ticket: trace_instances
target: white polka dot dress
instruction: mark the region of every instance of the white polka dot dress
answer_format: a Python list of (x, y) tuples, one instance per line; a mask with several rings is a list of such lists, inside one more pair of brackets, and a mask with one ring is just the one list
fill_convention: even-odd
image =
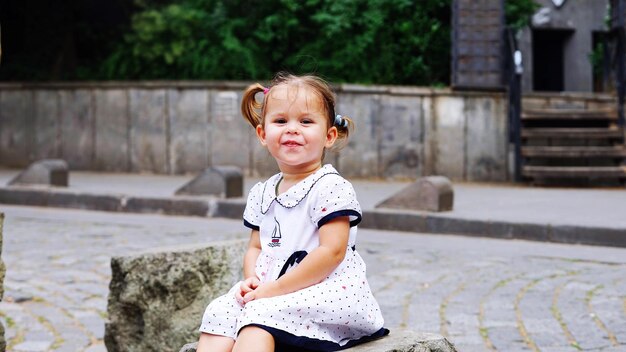
[(256, 184), (250, 192), (243, 218), (246, 226), (260, 231), (262, 250), (256, 262), (256, 276), (263, 282), (274, 280), (295, 267), (306, 255), (319, 246), (319, 228), (336, 217), (349, 216), (351, 226), (347, 251), (343, 262), (324, 280), (320, 283), (286, 295), (255, 300), (241, 306), (234, 298), (240, 284), (235, 285), (229, 292), (210, 303), (203, 316), (200, 331), (235, 338), (240, 329), (248, 325), (257, 325), (274, 335), (278, 347), (284, 346), (302, 350), (335, 351), (387, 334), (388, 330), (383, 328), (383, 320), (378, 304), (372, 294), (366, 278), (366, 266), (355, 247), (356, 243), (357, 225), (361, 219), (361, 210), (352, 185), (340, 175), (331, 165), (327, 165), (276, 197), (276, 187), (282, 176), (281, 172), (264, 182)]

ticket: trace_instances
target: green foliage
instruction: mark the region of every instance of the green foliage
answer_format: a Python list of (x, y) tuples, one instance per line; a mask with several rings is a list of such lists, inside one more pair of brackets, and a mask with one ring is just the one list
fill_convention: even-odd
[[(445, 86), (449, 83), (451, 42), (451, 0), (142, 0), (72, 1), (60, 8), (48, 0), (31, 0), (33, 6), (21, 6), (19, 2), (10, 1), (3, 5), (0, 17), (3, 27), (3, 53), (0, 80), (195, 79), (236, 80), (266, 80), (279, 70), (288, 70), (295, 73), (314, 72), (334, 82)], [(538, 6), (533, 0), (505, 0), (507, 24), (521, 28)]]
[(133, 16), (130, 31), (107, 59), (102, 68), (103, 77), (111, 79), (127, 79), (148, 78), (171, 79), (268, 79), (273, 72), (286, 69), (296, 73), (315, 72), (333, 81), (390, 84), (440, 84), (448, 82), (450, 49), (450, 0), (424, 0), (420, 1), (400, 0), (205, 0), (157, 1), (143, 0), (135, 4), (143, 9)]
[(507, 25), (512, 28), (518, 30), (528, 25), (529, 20), (532, 15), (540, 8), (540, 4), (533, 0), (505, 0), (505, 20)]

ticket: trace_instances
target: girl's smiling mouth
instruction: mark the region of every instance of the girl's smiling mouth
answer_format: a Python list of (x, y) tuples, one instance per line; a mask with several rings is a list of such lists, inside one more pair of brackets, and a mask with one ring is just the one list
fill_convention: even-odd
[(288, 140), (284, 142), (281, 144), (288, 147), (292, 147), (301, 146), (302, 144), (297, 142), (293, 140)]

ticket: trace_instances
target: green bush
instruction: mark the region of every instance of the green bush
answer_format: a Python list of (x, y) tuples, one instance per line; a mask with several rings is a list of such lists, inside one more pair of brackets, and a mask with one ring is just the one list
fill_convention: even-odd
[(143, 3), (143, 10), (133, 15), (131, 30), (103, 65), (102, 76), (108, 79), (143, 79), (148, 78), (171, 79), (268, 79), (274, 71), (287, 70), (298, 73), (315, 72), (333, 81), (391, 84), (440, 84), (448, 82), (450, 46), (450, 0), (352, 0), (348, 1), (324, 0), (228, 0), (186, 0), (173, 3)]

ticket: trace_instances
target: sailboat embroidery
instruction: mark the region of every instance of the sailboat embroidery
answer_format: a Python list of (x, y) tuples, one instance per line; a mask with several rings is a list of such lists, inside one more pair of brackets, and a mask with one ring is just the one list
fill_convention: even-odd
[(281, 235), (280, 225), (276, 218), (274, 218), (275, 222), (275, 227), (272, 234), (272, 238), (270, 243), (267, 245), (270, 247), (278, 247), (281, 245), (280, 240), (282, 236)]

